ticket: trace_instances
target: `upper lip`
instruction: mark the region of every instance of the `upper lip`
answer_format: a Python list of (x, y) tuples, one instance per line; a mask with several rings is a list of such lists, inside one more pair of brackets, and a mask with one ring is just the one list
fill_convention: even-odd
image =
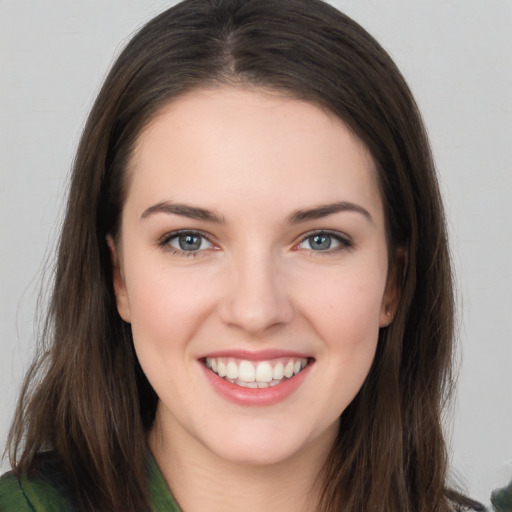
[(255, 351), (247, 350), (222, 350), (206, 353), (198, 359), (213, 358), (220, 358), (220, 357), (254, 361), (262, 361), (288, 357), (293, 358), (311, 358), (311, 355), (306, 353), (279, 349), (266, 349)]

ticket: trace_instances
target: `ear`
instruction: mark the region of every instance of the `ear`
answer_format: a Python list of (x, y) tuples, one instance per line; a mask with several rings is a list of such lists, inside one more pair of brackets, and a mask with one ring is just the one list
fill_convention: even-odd
[(386, 327), (391, 324), (397, 311), (401, 296), (403, 280), (407, 266), (407, 261), (408, 257), (406, 248), (401, 247), (396, 250), (395, 261), (389, 271), (385, 290), (383, 296), (381, 307), (379, 327)]
[(116, 300), (117, 307), (119, 314), (124, 321), (130, 323), (130, 310), (125, 281), (117, 248), (113, 239), (109, 234), (106, 238), (110, 251), (112, 266), (113, 284)]

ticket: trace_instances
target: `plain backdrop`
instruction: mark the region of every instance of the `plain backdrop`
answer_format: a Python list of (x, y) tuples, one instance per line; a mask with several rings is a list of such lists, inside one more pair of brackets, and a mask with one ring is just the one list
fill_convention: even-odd
[[(458, 289), (459, 333), (462, 361), (452, 424), (448, 417), (447, 432), (453, 431), (450, 444), (454, 471), (465, 480), (472, 496), (488, 504), (491, 489), (506, 484), (512, 476), (512, 115), (512, 0), (340, 0), (331, 2), (363, 25), (392, 55), (408, 81), (424, 115), (436, 159), (448, 217)], [(51, 263), (66, 191), (67, 175), (86, 114), (113, 58), (142, 23), (173, 3), (168, 1), (144, 0), (0, 0), (0, 427), (0, 442), (3, 447), (23, 372), (27, 368), (35, 342), (34, 318), (44, 269)], [(0, 469), (9, 468), (5, 459)]]

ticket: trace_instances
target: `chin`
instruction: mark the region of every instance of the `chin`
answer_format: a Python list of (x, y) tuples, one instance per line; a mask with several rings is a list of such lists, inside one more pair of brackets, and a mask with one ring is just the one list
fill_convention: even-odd
[(285, 446), (281, 445), (277, 446), (275, 442), (266, 443), (253, 440), (247, 440), (247, 442), (234, 443), (218, 448), (211, 449), (218, 457), (233, 464), (248, 466), (259, 466), (263, 467), (280, 464), (285, 462), (301, 451), (301, 446)]
[(303, 432), (277, 425), (269, 426), (263, 426), (254, 421), (252, 428), (236, 429), (232, 426), (227, 436), (208, 440), (206, 447), (218, 457), (233, 464), (252, 466), (269, 466), (288, 462), (301, 457), (311, 451), (318, 453), (325, 446), (327, 451), (334, 441), (335, 436), (338, 429), (337, 423), (319, 435), (312, 432)]

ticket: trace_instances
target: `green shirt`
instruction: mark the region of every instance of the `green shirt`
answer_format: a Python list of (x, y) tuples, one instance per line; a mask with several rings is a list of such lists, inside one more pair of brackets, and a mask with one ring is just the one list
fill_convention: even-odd
[[(12, 472), (7, 473), (0, 478), (0, 512), (74, 512), (74, 509), (66, 496), (61, 483), (50, 465), (44, 475), (39, 473), (31, 479), (24, 476), (19, 477)], [(149, 468), (148, 473), (151, 503), (153, 512), (181, 512), (169, 489), (154, 459), (150, 453), (149, 458)]]

